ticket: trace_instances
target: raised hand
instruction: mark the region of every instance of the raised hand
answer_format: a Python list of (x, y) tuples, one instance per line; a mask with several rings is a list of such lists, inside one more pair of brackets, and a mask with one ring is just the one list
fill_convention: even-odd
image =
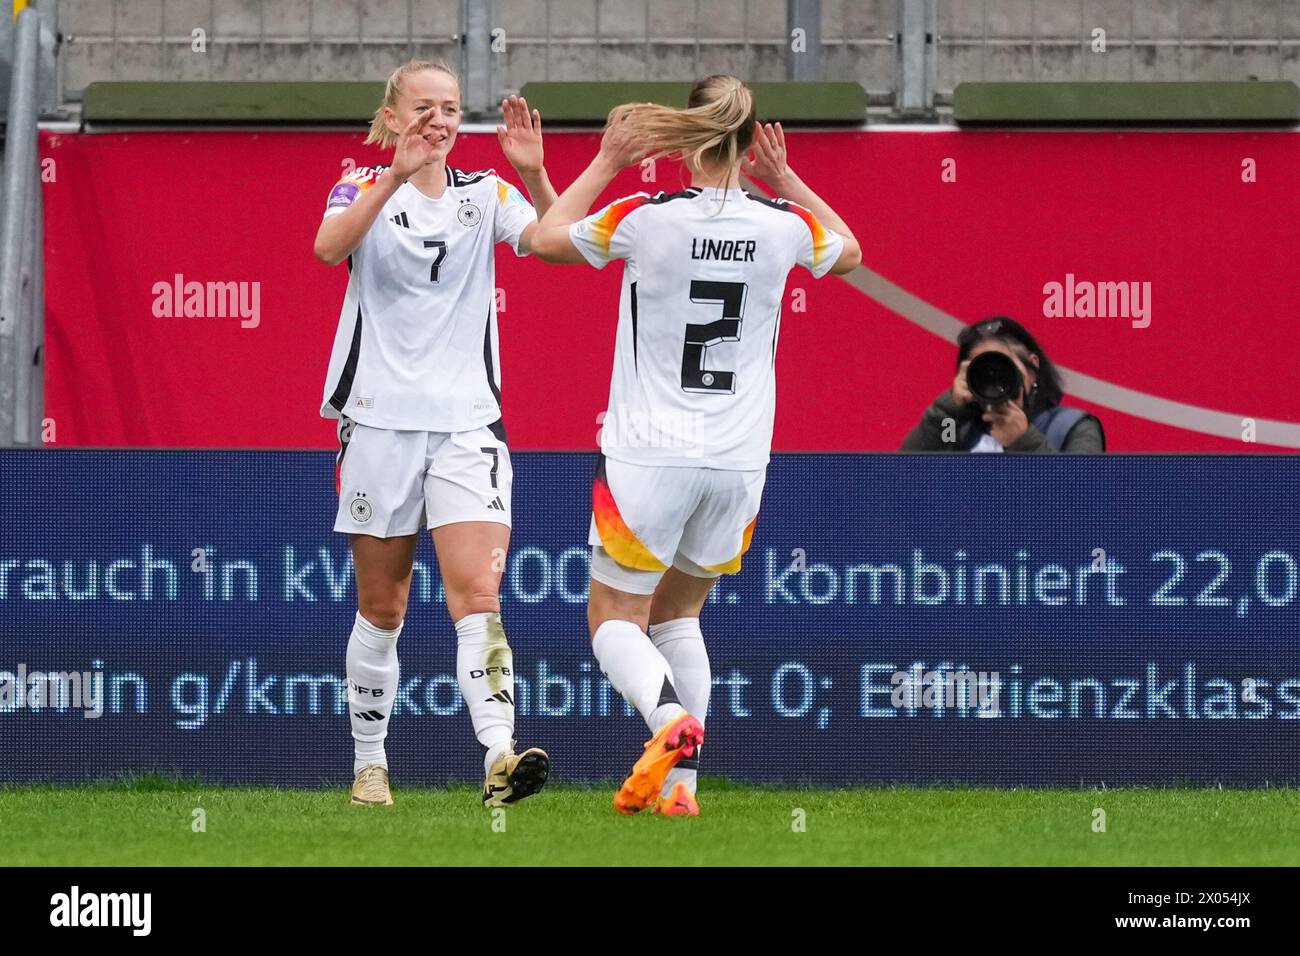
[(988, 423), (988, 432), (1005, 447), (1009, 447), (1021, 438), (1031, 425), (1023, 408), (1017, 401), (1008, 401), (987, 409), (982, 416), (983, 421)]
[(398, 179), (405, 180), (414, 174), (427, 163), (435, 151), (435, 147), (424, 139), (428, 125), (437, 114), (432, 108), (414, 118), (400, 134), (390, 169)]
[(620, 107), (610, 118), (604, 131), (598, 156), (617, 170), (638, 163), (651, 151), (650, 146), (637, 137), (629, 120), (636, 108), (634, 105)]
[(969, 358), (961, 362), (953, 382), (951, 390), (954, 401), (959, 405), (966, 405), (974, 402), (974, 397), (967, 384), (966, 373), (971, 360)]
[(502, 101), (504, 124), (496, 129), (499, 143), (508, 161), (523, 176), (539, 173), (543, 167), (543, 148), (540, 113), (536, 110), (530, 110), (524, 98), (514, 95)]
[(775, 124), (766, 124), (756, 123), (752, 156), (745, 159), (745, 170), (748, 175), (761, 180), (780, 193), (791, 172), (787, 162), (787, 153), (783, 130), (779, 122)]

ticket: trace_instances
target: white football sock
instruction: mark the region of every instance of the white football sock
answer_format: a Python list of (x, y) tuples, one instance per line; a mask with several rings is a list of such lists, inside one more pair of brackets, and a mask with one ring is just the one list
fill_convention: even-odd
[(674, 688), (672, 671), (666, 660), (650, 641), (649, 637), (633, 623), (625, 620), (608, 620), (600, 625), (592, 639), (593, 652), (603, 672), (614, 686), (641, 714), (653, 733), (684, 713)]
[(515, 722), (513, 662), (499, 612), (482, 612), (467, 615), (454, 623), (458, 637), (457, 660), (457, 676), (462, 695), (466, 703), (477, 739), (486, 749), (484, 760), (485, 775), (498, 757), (512, 749)]
[[(712, 686), (711, 668), (698, 618), (681, 618), (650, 625), (649, 635), (654, 645), (668, 662), (675, 679), (674, 683), (682, 705), (704, 725)], [(692, 758), (682, 758), (670, 772), (661, 791), (663, 796), (669, 796), (677, 782), (684, 782), (693, 795), (696, 791), (700, 747)]]
[(354, 744), (354, 775), (369, 763), (388, 768), (384, 745), (400, 678), (396, 645), (403, 625), (391, 630), (385, 630), (372, 625), (358, 611), (347, 647), (346, 666), (350, 722)]

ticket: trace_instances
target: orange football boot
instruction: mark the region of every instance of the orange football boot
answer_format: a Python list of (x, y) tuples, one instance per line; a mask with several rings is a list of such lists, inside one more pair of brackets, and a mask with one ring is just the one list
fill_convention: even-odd
[(652, 812), (664, 816), (698, 816), (700, 812), (697, 801), (685, 783), (677, 782), (668, 797), (661, 796), (655, 806)]
[(698, 719), (689, 714), (683, 714), (660, 729), (644, 746), (644, 752), (614, 797), (614, 807), (620, 814), (631, 815), (652, 806), (657, 802), (665, 780), (669, 772), (681, 758), (693, 756), (704, 739), (704, 730)]

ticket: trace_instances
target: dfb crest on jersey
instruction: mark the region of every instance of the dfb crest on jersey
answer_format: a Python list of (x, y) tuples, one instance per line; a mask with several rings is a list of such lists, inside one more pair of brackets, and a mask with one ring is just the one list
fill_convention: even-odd
[(352, 517), (355, 522), (364, 524), (369, 521), (373, 514), (373, 508), (363, 492), (358, 492), (350, 506), (350, 512)]
[(469, 227), (477, 226), (481, 220), (482, 215), (482, 211), (479, 206), (465, 199), (459, 207), (457, 213), (458, 221), (463, 225)]

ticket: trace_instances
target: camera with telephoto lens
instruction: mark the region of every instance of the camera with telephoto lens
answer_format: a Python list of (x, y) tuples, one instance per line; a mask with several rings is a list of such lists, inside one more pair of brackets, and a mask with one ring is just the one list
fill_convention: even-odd
[(1005, 353), (998, 351), (987, 351), (974, 358), (967, 367), (966, 378), (967, 386), (977, 403), (987, 408), (1020, 398), (1023, 388), (1023, 379), (1014, 361)]

